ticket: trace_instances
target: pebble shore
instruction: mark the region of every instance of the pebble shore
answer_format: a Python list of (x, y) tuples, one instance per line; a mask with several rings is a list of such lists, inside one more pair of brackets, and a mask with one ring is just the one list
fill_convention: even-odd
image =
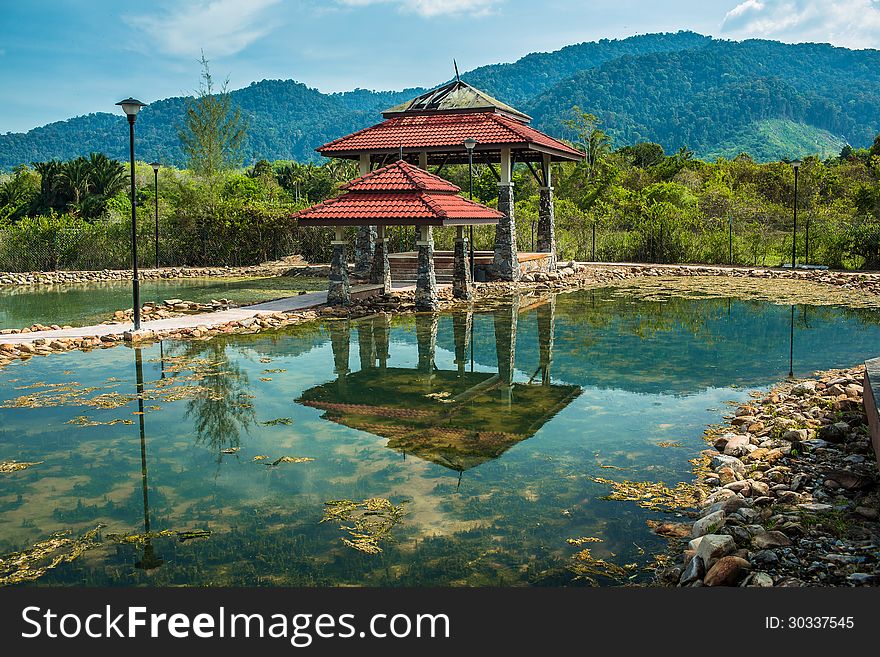
[(722, 427), (708, 430), (707, 439), (713, 446), (703, 454), (705, 467), (698, 468), (698, 482), (706, 494), (697, 520), (692, 523), (662, 523), (659, 532), (672, 538), (673, 550), (683, 548), (674, 564), (658, 573), (662, 584), (685, 587), (714, 586), (786, 587), (809, 586), (855, 586), (880, 584), (880, 476), (869, 436), (863, 401), (864, 367), (817, 373), (814, 378), (781, 383), (767, 394), (740, 406)]

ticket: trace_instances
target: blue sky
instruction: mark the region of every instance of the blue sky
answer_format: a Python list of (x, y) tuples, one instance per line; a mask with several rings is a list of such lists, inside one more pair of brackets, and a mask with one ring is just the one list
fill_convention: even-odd
[(218, 80), (228, 76), (232, 90), (262, 79), (295, 79), (326, 92), (356, 88), (387, 89), (433, 85), (449, 78), (453, 56), (463, 71), (490, 63), (513, 61), (529, 52), (553, 50), (572, 43), (644, 33), (687, 29), (724, 38), (769, 37), (790, 42), (817, 41), (855, 48), (880, 47), (880, 0), (173, 0), (153, 0), (141, 3), (101, 0), (0, 0), (0, 132), (17, 132), (84, 113), (116, 110), (114, 102), (131, 94), (145, 102), (194, 92), (199, 82), (198, 56), (202, 48)]

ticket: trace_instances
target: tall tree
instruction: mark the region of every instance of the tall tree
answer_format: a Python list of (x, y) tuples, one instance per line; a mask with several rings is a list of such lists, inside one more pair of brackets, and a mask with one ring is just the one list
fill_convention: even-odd
[(232, 98), (227, 88), (228, 78), (217, 93), (214, 89), (214, 84), (207, 58), (202, 54), (200, 61), (202, 70), (200, 87), (196, 98), (187, 101), (185, 124), (179, 130), (179, 137), (183, 145), (191, 169), (202, 176), (211, 177), (222, 171), (234, 168), (241, 164), (241, 148), (247, 133), (248, 125), (239, 108), (233, 106)]
[(563, 120), (563, 124), (568, 128), (573, 131), (576, 136), (578, 146), (583, 149), (586, 155), (585, 161), (591, 177), (595, 175), (599, 162), (611, 151), (612, 138), (605, 132), (599, 128), (601, 122), (597, 116), (582, 111), (577, 105), (571, 109), (572, 118)]

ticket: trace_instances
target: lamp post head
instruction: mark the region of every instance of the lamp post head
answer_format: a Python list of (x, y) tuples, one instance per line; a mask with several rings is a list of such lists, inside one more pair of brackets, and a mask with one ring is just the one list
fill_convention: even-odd
[(472, 138), (466, 138), (463, 142), (464, 147), (469, 151), (473, 151), (478, 143), (476, 139)]
[(142, 107), (147, 105), (136, 99), (130, 97), (115, 104), (121, 107), (123, 111), (128, 117), (130, 122), (134, 122), (136, 116)]
[(158, 172), (161, 166), (159, 162), (152, 162), (150, 165), (155, 173), (159, 173)]
[(791, 165), (796, 172), (802, 164), (801, 160), (797, 159), (791, 162)]

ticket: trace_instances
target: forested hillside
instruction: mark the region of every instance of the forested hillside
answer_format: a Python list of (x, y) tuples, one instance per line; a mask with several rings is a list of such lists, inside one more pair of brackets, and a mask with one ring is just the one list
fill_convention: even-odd
[[(782, 119), (826, 131), (859, 148), (870, 144), (880, 128), (880, 50), (855, 51), (818, 44), (789, 45), (770, 41), (751, 40), (746, 42), (712, 41), (699, 49), (621, 57), (562, 81), (523, 107), (535, 117), (537, 126), (548, 131), (559, 125), (574, 104), (598, 116), (617, 146), (650, 140), (662, 144), (668, 151), (688, 147), (700, 155), (738, 147), (730, 143), (754, 124), (769, 119)], [(800, 155), (804, 152), (785, 152), (788, 143), (762, 156), (761, 160)], [(744, 142), (739, 151), (748, 150)]]
[[(670, 153), (686, 146), (702, 158), (731, 157), (744, 151), (760, 162), (817, 153), (824, 157), (838, 153), (841, 146), (868, 147), (880, 129), (880, 50), (857, 51), (816, 44), (791, 45), (770, 41), (725, 42), (685, 31), (673, 34), (656, 34), (573, 45), (551, 53), (532, 53), (513, 63), (485, 66), (461, 75), (466, 81), (534, 116), (535, 126), (557, 137), (572, 137), (563, 126), (574, 105), (598, 117), (616, 148), (646, 140), (660, 144)], [(246, 164), (265, 159), (317, 160), (314, 147), (379, 120), (381, 110), (420, 93), (422, 89), (378, 92), (360, 89), (327, 95), (294, 81), (264, 80), (231, 93), (250, 125), (242, 153)], [(72, 158), (98, 151), (123, 160), (127, 155), (127, 132), (122, 114), (98, 113), (44, 126), (25, 133), (0, 134), (0, 169), (9, 169), (21, 163)], [(154, 101), (138, 116), (138, 151), (146, 160), (155, 158), (179, 166), (185, 164), (177, 132), (186, 106), (184, 97)]]

